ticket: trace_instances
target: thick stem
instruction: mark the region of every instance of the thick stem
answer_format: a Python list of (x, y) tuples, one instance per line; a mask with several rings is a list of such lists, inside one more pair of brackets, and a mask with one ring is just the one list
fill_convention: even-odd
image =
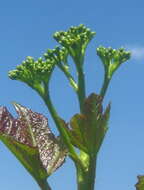
[[(95, 156), (90, 156), (88, 162), (89, 162), (87, 170), (82, 170), (76, 162), (77, 176), (77, 180), (78, 190), (94, 190), (95, 181), (96, 171), (96, 156), (94, 155)], [(83, 61), (85, 60), (81, 59), (83, 60), (79, 63), (76, 63), (78, 75), (78, 94), (77, 92), (80, 108), (80, 112), (83, 113), (83, 109), (84, 103), (86, 97), (85, 76), (83, 70)], [(83, 153), (80, 150), (80, 157), (81, 157)]]
[(46, 179), (42, 180), (41, 180), (37, 182), (41, 189), (42, 190), (52, 190), (48, 183)]
[(89, 161), (89, 166), (87, 171), (80, 170), (82, 169), (80, 168), (78, 168), (80, 167), (76, 165), (77, 171), (77, 178), (78, 190), (94, 190), (95, 183), (96, 169), (96, 157), (91, 157)]

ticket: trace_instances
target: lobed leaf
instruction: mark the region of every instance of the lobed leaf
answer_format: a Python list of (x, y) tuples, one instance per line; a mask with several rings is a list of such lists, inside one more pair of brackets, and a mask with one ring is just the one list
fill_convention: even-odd
[(93, 94), (92, 94), (85, 100), (84, 107), (84, 113), (82, 114), (77, 114), (73, 116), (70, 122), (70, 126), (71, 126), (70, 130), (67, 129), (67, 131), (73, 144), (74, 145), (85, 152), (89, 154), (96, 154), (99, 150), (102, 143), (107, 130), (108, 121), (109, 119), (110, 106), (109, 104), (105, 111), (103, 114), (102, 103), (102, 99), (99, 95)]

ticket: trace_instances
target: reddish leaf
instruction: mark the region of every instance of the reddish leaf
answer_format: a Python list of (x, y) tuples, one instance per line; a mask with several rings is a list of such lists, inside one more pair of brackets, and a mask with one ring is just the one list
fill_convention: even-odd
[[(10, 144), (14, 147), (16, 143), (20, 145), (21, 144), (25, 145), (30, 148), (26, 150), (33, 149), (37, 150), (37, 151), (39, 155), (39, 160), (43, 166), (43, 170), (44, 168), (47, 172), (47, 176), (54, 172), (57, 168), (61, 166), (65, 159), (66, 154), (67, 152), (58, 139), (59, 138), (56, 138), (48, 127), (48, 123), (47, 118), (43, 116), (44, 115), (32, 111), (14, 102), (14, 106), (19, 116), (17, 119), (13, 118), (13, 117), (8, 111), (5, 107), (1, 107), (0, 110), (0, 135), (1, 139), (16, 156), (19, 159), (20, 155), (17, 155), (23, 153), (20, 150), (18, 154), (16, 153), (17, 149), (13, 147), (10, 146)], [(24, 159), (28, 159), (29, 155), (29, 151), (27, 156), (26, 154)], [(21, 160), (22, 164), (25, 161)], [(7, 137), (5, 141), (4, 137)], [(37, 171), (33, 168), (36, 173)], [(35, 168), (35, 163), (34, 166)]]

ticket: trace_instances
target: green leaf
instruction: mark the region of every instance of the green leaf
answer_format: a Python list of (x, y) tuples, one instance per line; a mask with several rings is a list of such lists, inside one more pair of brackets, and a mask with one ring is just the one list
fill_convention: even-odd
[(48, 127), (48, 123), (47, 119), (41, 114), (32, 111), (16, 103), (14, 103), (15, 108), (19, 116), (17, 119), (13, 118), (13, 117), (8, 111), (5, 107), (0, 107), (0, 138), (2, 141), (10, 150), (17, 158), (30, 173), (37, 181), (46, 178), (54, 172), (58, 168), (63, 164), (67, 153), (67, 151), (61, 142), (59, 138), (56, 138)]
[(43, 166), (39, 156), (39, 152), (37, 148), (31, 147), (24, 144), (18, 142), (14, 140), (14, 138), (10, 136), (6, 135), (0, 135), (0, 138), (2, 141), (8, 148), (16, 157), (22, 164), (26, 169), (35, 179), (39, 181), (40, 180), (46, 179), (48, 176), (47, 172)]
[(136, 186), (136, 190), (144, 190), (144, 176), (140, 175), (142, 176), (138, 176), (138, 183), (134, 186)]
[(84, 110), (83, 114), (77, 114), (74, 116), (72, 118), (70, 122), (71, 129), (69, 131), (67, 128), (68, 133), (73, 144), (74, 145), (85, 152), (89, 154), (97, 154), (103, 141), (105, 134), (106, 134), (108, 121), (109, 119), (110, 106), (109, 104), (105, 111), (103, 114), (102, 103), (102, 99), (99, 95), (93, 94), (91, 94), (85, 101), (84, 106)]

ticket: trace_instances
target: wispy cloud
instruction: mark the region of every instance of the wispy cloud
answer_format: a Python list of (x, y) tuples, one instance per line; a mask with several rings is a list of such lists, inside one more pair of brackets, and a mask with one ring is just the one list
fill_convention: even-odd
[(131, 58), (137, 60), (144, 60), (144, 46), (138, 46), (126, 45), (125, 48), (130, 51), (131, 51)]

